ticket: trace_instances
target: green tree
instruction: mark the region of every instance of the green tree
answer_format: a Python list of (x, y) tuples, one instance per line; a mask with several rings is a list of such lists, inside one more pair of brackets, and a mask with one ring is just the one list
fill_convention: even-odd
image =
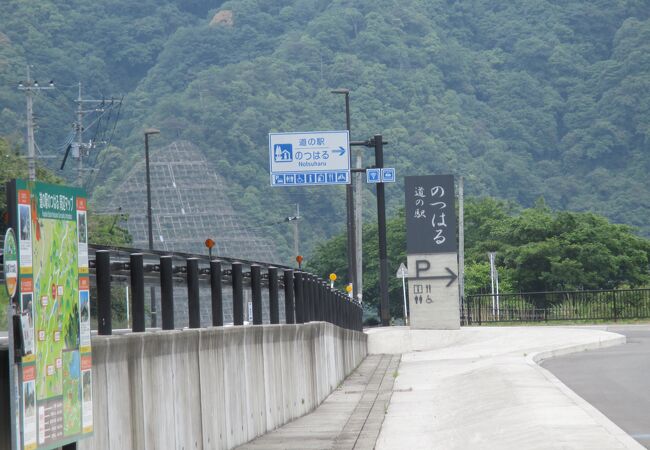
[[(490, 270), (487, 253), (493, 251), (497, 252), (496, 262), (501, 292), (526, 292), (550, 290), (606, 289), (644, 286), (650, 282), (650, 241), (635, 235), (630, 227), (611, 223), (603, 217), (592, 213), (554, 212), (540, 198), (534, 208), (521, 209), (510, 203), (487, 197), (483, 198), (467, 198), (465, 205), (465, 269), (466, 295), (490, 292)], [(389, 269), (389, 293), (392, 317), (402, 317), (401, 282), (392, 275), (405, 259), (405, 222), (403, 210), (387, 222)], [(377, 312), (379, 294), (378, 277), (377, 225), (367, 223), (364, 227), (364, 274), (364, 301), (368, 312)], [(346, 266), (345, 235), (340, 235), (319, 245), (306, 267), (325, 279), (330, 272), (344, 274)], [(344, 275), (339, 286), (343, 287)]]

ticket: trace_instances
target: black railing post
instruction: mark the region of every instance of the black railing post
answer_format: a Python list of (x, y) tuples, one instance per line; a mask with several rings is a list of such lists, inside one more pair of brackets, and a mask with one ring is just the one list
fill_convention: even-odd
[(316, 315), (316, 311), (318, 299), (318, 283), (319, 285), (318, 278), (313, 274), (310, 279), (311, 279), (310, 285), (311, 289), (310, 310), (310, 321), (317, 321), (318, 319)]
[(363, 332), (363, 306), (362, 302), (359, 306), (358, 317), (358, 331)]
[(303, 285), (304, 302), (303, 307), (303, 319), (304, 323), (308, 323), (312, 320), (311, 315), (312, 291), (311, 287), (312, 283), (312, 279), (311, 275), (307, 273), (303, 273), (303, 279), (302, 277)]
[(340, 327), (342, 323), (341, 321), (342, 315), (342, 311), (341, 311), (343, 299), (343, 294), (339, 293), (338, 292), (335, 307), (335, 324)]
[(295, 272), (294, 277), (295, 304), (295, 323), (300, 324), (304, 323), (304, 302), (305, 298), (304, 291), (304, 273), (300, 272)]
[(278, 279), (277, 268), (273, 267), (268, 267), (268, 278), (269, 300), (269, 319), (271, 324), (279, 324), (279, 316)]
[(329, 287), (328, 283), (324, 280), (321, 284), (322, 296), (322, 321), (328, 322), (328, 305)]
[(327, 286), (326, 289), (326, 315), (325, 320), (330, 323), (332, 323), (332, 306), (333, 302), (332, 302), (334, 291), (331, 287)]
[(233, 310), (233, 321), (234, 325), (243, 325), (243, 318), (244, 314), (243, 309), (243, 283), (242, 264), (234, 261), (231, 265), (232, 278), (233, 302), (232, 308)]
[(145, 332), (145, 310), (144, 285), (143, 254), (139, 253), (130, 254), (130, 278), (132, 301), (132, 332)]
[(212, 317), (212, 326), (223, 326), (223, 306), (222, 283), (222, 275), (221, 262), (217, 260), (210, 260), (210, 275), (211, 295)]
[(296, 294), (296, 323), (305, 323), (305, 285), (304, 278), (305, 274), (301, 272), (296, 272), (294, 279), (294, 290)]
[(110, 256), (110, 252), (106, 250), (97, 250), (95, 255), (96, 261), (96, 276), (98, 307), (98, 334), (103, 335), (112, 335), (112, 329), (111, 282)]
[(294, 272), (290, 269), (286, 269), (283, 276), (284, 278), (284, 292), (285, 314), (285, 323), (290, 324), (295, 323), (294, 308)]
[(315, 315), (315, 321), (323, 321), (323, 308), (324, 304), (323, 285), (323, 281), (321, 278), (317, 278), (315, 287), (316, 289)]
[(188, 302), (189, 328), (201, 328), (200, 317), (199, 276), (198, 269), (198, 258), (187, 258), (187, 280)]
[(254, 264), (250, 266), (251, 272), (251, 284), (252, 300), (253, 322), (254, 325), (261, 325), (263, 322), (262, 317), (263, 313), (262, 308), (261, 275), (261, 266)]
[(173, 282), (173, 275), (172, 256), (160, 256), (160, 275), (161, 297), (162, 330), (173, 330), (175, 326), (174, 321), (174, 305)]

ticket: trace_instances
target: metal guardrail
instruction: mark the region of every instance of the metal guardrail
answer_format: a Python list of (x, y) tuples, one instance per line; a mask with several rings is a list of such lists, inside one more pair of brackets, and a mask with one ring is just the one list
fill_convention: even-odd
[(598, 290), (513, 293), (495, 295), (489, 294), (472, 295), (465, 298), (461, 310), (461, 321), (467, 325), (478, 325), (499, 322), (541, 322), (571, 320), (612, 320), (644, 318), (650, 318), (650, 289), (621, 289), (617, 290)]
[(207, 256), (176, 252), (154, 251), (139, 249), (90, 245), (89, 250), (89, 259), (91, 286), (97, 293), (97, 326), (99, 334), (112, 334), (112, 289), (115, 285), (128, 286), (131, 294), (130, 310), (133, 332), (145, 331), (145, 286), (157, 289), (160, 294), (160, 311), (162, 318), (162, 329), (175, 329), (174, 306), (174, 289), (183, 284), (187, 289), (187, 310), (190, 328), (199, 328), (201, 324), (199, 292), (209, 286), (211, 305), (211, 326), (224, 326), (224, 297), (229, 286), (232, 299), (233, 325), (244, 325), (244, 297), (252, 299), (252, 324), (263, 324), (263, 291), (268, 300), (267, 323), (276, 324), (280, 322), (279, 297), (283, 293), (285, 322), (289, 324), (313, 321), (325, 321), (347, 329), (362, 331), (362, 306), (342, 292), (331, 288), (326, 281), (312, 274), (285, 266), (225, 257), (210, 260)]

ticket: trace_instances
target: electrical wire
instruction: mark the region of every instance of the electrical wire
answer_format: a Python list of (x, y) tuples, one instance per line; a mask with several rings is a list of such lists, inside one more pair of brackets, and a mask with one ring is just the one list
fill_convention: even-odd
[(123, 94), (120, 100), (116, 117), (111, 135), (108, 142), (107, 147), (111, 145), (115, 132), (120, 117), (122, 105), (125, 97)]

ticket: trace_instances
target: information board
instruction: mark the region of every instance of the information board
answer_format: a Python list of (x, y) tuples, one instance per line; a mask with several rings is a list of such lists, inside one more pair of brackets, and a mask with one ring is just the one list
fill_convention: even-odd
[(21, 320), (11, 322), (20, 328), (22, 347), (16, 357), (18, 363), (17, 398), (12, 402), (19, 413), (17, 427), (19, 448), (28, 450), (57, 448), (92, 434), (93, 428), (92, 401), (92, 374), (88, 247), (86, 195), (82, 189), (14, 179), (7, 188), (8, 202), (12, 224), (17, 234), (18, 266), (17, 294), (14, 301), (14, 310)]
[(349, 131), (320, 131), (310, 132), (269, 133), (269, 153), (271, 186), (305, 186), (347, 184), (351, 183), (350, 170), (350, 160)]
[(407, 231), (407, 254), (415, 254), (448, 253), (457, 251), (455, 200), (453, 175), (428, 175), (426, 176), (409, 176), (405, 178), (406, 221)]

